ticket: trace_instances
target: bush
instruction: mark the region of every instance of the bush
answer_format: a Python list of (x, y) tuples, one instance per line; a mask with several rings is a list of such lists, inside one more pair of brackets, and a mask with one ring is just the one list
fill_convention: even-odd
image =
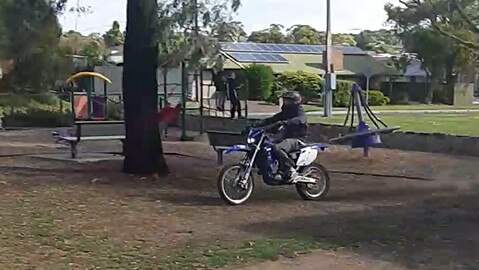
[(57, 95), (49, 93), (44, 94), (32, 95), (31, 98), (34, 101), (39, 102), (37, 103), (53, 106), (58, 106), (60, 102), (60, 98)]
[(253, 100), (265, 100), (271, 96), (271, 89), (273, 85), (274, 81), (273, 69), (269, 66), (257, 64), (256, 64), (246, 67), (245, 73), (248, 84), (248, 88), (249, 94), (248, 99)]
[(107, 119), (110, 120), (122, 120), (123, 118), (123, 104), (119, 102), (118, 103), (116, 102), (108, 101), (107, 114)]
[(71, 126), (73, 118), (70, 112), (62, 113), (58, 111), (51, 111), (31, 108), (24, 111), (15, 112), (11, 113), (6, 112), (4, 118), (3, 117), (4, 126), (13, 127), (60, 127)]
[(347, 107), (349, 103), (351, 92), (352, 87), (355, 82), (351, 81), (343, 80), (337, 80), (336, 90), (333, 91), (333, 106), (338, 107)]
[(280, 81), (276, 79), (273, 84), (271, 91), (272, 92), (271, 95), (264, 101), (278, 105), (279, 105), (279, 100), (281, 95), (285, 92), (286, 92), (286, 89), (285, 89)]
[(290, 91), (295, 91), (301, 94), (303, 97), (304, 104), (318, 97), (322, 91), (323, 87), (323, 81), (320, 75), (318, 74), (311, 73), (299, 71), (300, 72), (285, 72), (278, 77), (277, 79), (281, 84), (284, 88)]
[[(292, 91), (296, 91), (300, 93), (303, 97), (304, 104), (314, 99), (320, 98), (324, 88), (324, 82), (320, 75), (318, 74), (311, 73), (299, 71), (300, 72), (286, 72), (281, 75), (277, 78), (278, 82), (286, 89)], [(351, 89), (354, 82), (345, 80), (337, 80), (337, 85), (336, 90), (333, 91), (333, 106), (338, 107), (344, 107), (348, 105), (350, 94)]]
[(384, 95), (381, 91), (374, 90), (370, 90), (369, 92), (368, 99), (368, 104), (371, 106), (382, 106), (387, 105), (390, 101), (390, 99)]
[(39, 109), (47, 111), (59, 111), (69, 109), (71, 108), (71, 104), (69, 102), (62, 100), (57, 96), (53, 94), (48, 93), (46, 94), (36, 94), (32, 95), (24, 94), (10, 94), (0, 95), (0, 107), (2, 107), (7, 111), (11, 111), (26, 112), (26, 110), (30, 108), (35, 109)]

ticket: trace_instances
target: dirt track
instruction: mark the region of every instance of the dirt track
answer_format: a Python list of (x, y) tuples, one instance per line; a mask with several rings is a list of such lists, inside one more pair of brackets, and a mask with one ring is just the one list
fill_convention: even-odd
[[(216, 194), (215, 179), (219, 169), (215, 166), (214, 153), (207, 145), (200, 143), (165, 143), (165, 150), (200, 157), (192, 158), (169, 156), (168, 161), (174, 175), (154, 182), (120, 174), (121, 161), (89, 165), (77, 165), (45, 162), (24, 157), (0, 158), (0, 165), (29, 165), (52, 169), (51, 172), (11, 172), (1, 179), (0, 210), (4, 218), (0, 220), (1, 234), (5, 239), (0, 260), (0, 269), (11, 269), (13, 260), (24, 262), (24, 266), (15, 269), (27, 269), (30, 264), (52, 269), (62, 266), (64, 252), (76, 258), (73, 269), (101, 263), (101, 252), (92, 257), (80, 257), (76, 250), (59, 252), (51, 248), (47, 260), (42, 259), (51, 244), (48, 240), (41, 249), (24, 242), (10, 238), (25, 229), (17, 226), (24, 218), (7, 219), (20, 213), (49, 213), (54, 220), (63, 220), (62, 225), (51, 228), (62, 238), (71, 236), (60, 234), (65, 226), (91, 237), (106, 237), (109, 245), (99, 244), (100, 251), (110, 246), (121, 246), (122, 254), (130, 252), (129, 245), (141, 239), (141, 248), (159, 258), (168, 251), (217, 247), (226, 248), (249, 241), (260, 241), (264, 239), (287, 238), (319, 241), (324, 249), (337, 251), (320, 251), (294, 259), (283, 259), (275, 263), (268, 263), (245, 269), (303, 269), (326, 269), (330, 270), (357, 269), (427, 269), (479, 269), (477, 225), (479, 221), (479, 172), (477, 159), (387, 150), (373, 150), (369, 159), (362, 158), (361, 153), (343, 148), (335, 148), (321, 155), (321, 162), (331, 170), (369, 173), (407, 175), (432, 179), (425, 181), (342, 174), (332, 174), (331, 193), (323, 203), (305, 202), (290, 188), (269, 188), (260, 184), (248, 204), (240, 207), (226, 207)], [(54, 148), (46, 131), (32, 140), (31, 135), (17, 136), (13, 141), (26, 145), (9, 144), (2, 138), (0, 152), (67, 151)], [(101, 146), (105, 149), (115, 149), (119, 146), (115, 143)], [(83, 173), (65, 173), (70, 169), (81, 169)], [(98, 149), (99, 145), (86, 145), (85, 149)], [(30, 199), (27, 203), (18, 200), (26, 196)], [(152, 265), (158, 265), (158, 261), (151, 261)], [(228, 269), (240, 269), (239, 265)]]

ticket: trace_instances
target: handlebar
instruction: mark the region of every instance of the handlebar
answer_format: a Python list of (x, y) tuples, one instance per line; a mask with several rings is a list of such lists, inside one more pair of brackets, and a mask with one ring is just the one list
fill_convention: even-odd
[(284, 126), (284, 122), (282, 121), (278, 122), (276, 122), (271, 124), (259, 127), (252, 126), (248, 126), (244, 129), (242, 133), (248, 133), (252, 128), (261, 129), (263, 131), (265, 131), (275, 127), (279, 126), (279, 130), (281, 130)]

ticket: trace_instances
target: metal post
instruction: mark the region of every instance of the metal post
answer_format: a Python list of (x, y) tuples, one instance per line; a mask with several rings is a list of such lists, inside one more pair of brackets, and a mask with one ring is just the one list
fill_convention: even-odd
[(168, 68), (165, 64), (165, 67), (163, 69), (163, 84), (164, 100), (164, 104), (161, 104), (164, 106), (167, 102), (168, 104), (168, 93), (167, 86), (168, 72)]
[(188, 89), (186, 73), (186, 69), (185, 62), (182, 61), (181, 64), (181, 140), (185, 140), (186, 138), (186, 93)]
[(325, 77), (325, 88), (323, 101), (324, 113), (324, 117), (330, 117), (332, 114), (332, 99), (333, 101), (332, 92), (332, 63), (331, 57), (332, 49), (332, 44), (331, 21), (331, 0), (327, 0), (327, 21), (326, 42), (326, 46)]
[[(361, 99), (360, 97), (361, 93), (361, 89), (356, 83), (353, 87), (353, 96), (355, 104), (358, 117), (358, 127), (362, 125), (363, 122), (364, 124), (364, 120), (361, 108), (364, 105), (361, 103)], [(366, 145), (363, 149), (363, 156), (365, 157), (369, 157), (369, 147), (367, 146)]]
[(92, 120), (93, 112), (93, 107), (92, 90), (93, 80), (92, 78), (88, 78), (88, 84), (86, 84), (87, 88), (87, 114), (88, 120)]
[(77, 119), (75, 108), (75, 102), (74, 104), (75, 99), (74, 99), (75, 97), (74, 90), (72, 87), (70, 94), (70, 100), (71, 110), (73, 117), (73, 121), (74, 123)]
[(370, 82), (370, 76), (367, 76), (366, 79), (366, 105), (369, 105), (369, 98)]
[[(200, 78), (200, 98), (199, 96), (200, 102), (200, 134), (203, 134), (203, 128), (204, 104), (203, 106), (204, 98), (204, 77), (203, 68), (201, 68), (200, 71), (199, 80)], [(208, 94), (209, 96), (209, 93)]]
[(361, 122), (365, 121), (364, 120), (361, 109), (362, 105), (360, 95), (361, 94), (357, 91), (353, 91), (355, 106), (357, 107), (355, 108), (357, 113), (358, 119), (358, 123)]
[(104, 101), (105, 103), (104, 108), (105, 118), (108, 119), (108, 96), (107, 87), (107, 83), (108, 82), (104, 81), (103, 89), (104, 95)]

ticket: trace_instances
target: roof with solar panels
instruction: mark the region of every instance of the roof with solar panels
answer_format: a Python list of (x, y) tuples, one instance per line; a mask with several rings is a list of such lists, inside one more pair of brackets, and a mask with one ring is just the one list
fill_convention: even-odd
[[(245, 42), (235, 43), (226, 43), (221, 43), (221, 50), (226, 57), (224, 69), (238, 69), (239, 67), (254, 64), (264, 64), (272, 67), (275, 73), (280, 73), (290, 71), (303, 71), (324, 74), (323, 59), (323, 54), (326, 48), (324, 45), (277, 44), (269, 44)], [(397, 71), (378, 61), (364, 51), (357, 47), (349, 46), (333, 46), (333, 52), (340, 55), (341, 62), (335, 72), (339, 75), (360, 75), (367, 71), (375, 74), (388, 75), (397, 75)]]

